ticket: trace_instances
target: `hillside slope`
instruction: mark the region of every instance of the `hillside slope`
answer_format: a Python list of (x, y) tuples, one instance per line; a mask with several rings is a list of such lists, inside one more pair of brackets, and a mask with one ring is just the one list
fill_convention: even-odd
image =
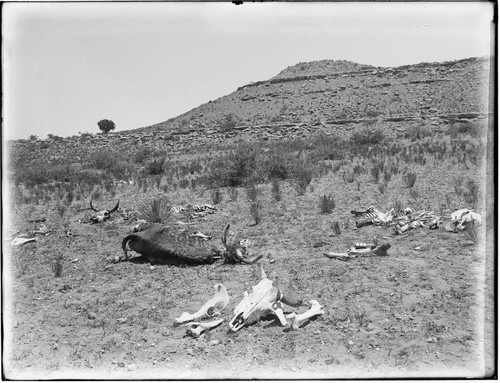
[(147, 127), (154, 130), (171, 129), (212, 129), (224, 124), (225, 115), (232, 115), (239, 125), (256, 125), (270, 123), (311, 123), (321, 121), (327, 124), (341, 119), (380, 118), (387, 119), (409, 116), (425, 119), (447, 114), (472, 113), (484, 113), (488, 109), (486, 92), (490, 84), (488, 78), (490, 59), (485, 57), (466, 59), (440, 63), (425, 63), (394, 68), (382, 68), (342, 61), (325, 60), (308, 63), (301, 63), (287, 68), (271, 79), (245, 85), (228, 95), (202, 105), (175, 118)]

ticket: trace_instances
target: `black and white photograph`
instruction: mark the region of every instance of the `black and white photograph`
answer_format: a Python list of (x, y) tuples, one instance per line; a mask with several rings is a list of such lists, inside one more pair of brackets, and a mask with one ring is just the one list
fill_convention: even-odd
[(485, 379), (497, 377), (496, 288), (497, 173), (496, 3), (487, 1), (443, 2), (84, 2), (4, 2), (2, 6), (2, 377), (6, 380), (254, 380)]

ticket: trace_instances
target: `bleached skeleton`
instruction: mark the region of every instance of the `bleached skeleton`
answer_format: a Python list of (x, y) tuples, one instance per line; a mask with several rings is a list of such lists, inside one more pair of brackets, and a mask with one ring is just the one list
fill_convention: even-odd
[(89, 218), (92, 223), (100, 223), (110, 218), (112, 213), (118, 210), (120, 201), (119, 200), (114, 208), (110, 210), (99, 210), (95, 209), (93, 205), (91, 199), (90, 204), (91, 209), (95, 211), (96, 213), (93, 217)]
[(236, 332), (242, 328), (245, 324), (252, 324), (256, 322), (261, 318), (271, 314), (276, 316), (282, 326), (286, 326), (287, 322), (283, 312), (283, 303), (293, 307), (299, 307), (302, 301), (293, 300), (286, 298), (278, 288), (274, 287), (272, 281), (268, 279), (264, 271), (261, 263), (258, 263), (258, 274), (260, 278), (260, 282), (252, 288), (251, 293), (244, 291), (244, 297), (240, 303), (234, 308), (233, 312), (234, 316), (229, 323), (229, 327), (231, 331)]
[(175, 318), (175, 323), (180, 324), (188, 322), (199, 319), (205, 317), (213, 317), (217, 315), (226, 307), (229, 302), (229, 297), (226, 289), (224, 285), (220, 284), (215, 284), (214, 288), (216, 292), (214, 296), (201, 307), (197, 312), (193, 314), (189, 314), (188, 312), (184, 312), (179, 318)]

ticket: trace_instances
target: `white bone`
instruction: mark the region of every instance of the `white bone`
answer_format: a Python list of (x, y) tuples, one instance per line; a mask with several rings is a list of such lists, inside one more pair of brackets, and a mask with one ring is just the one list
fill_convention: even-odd
[(208, 236), (204, 234), (199, 231), (195, 231), (191, 234), (189, 235), (192, 237), (196, 237), (200, 238), (204, 240), (208, 240), (212, 239), (212, 236)]
[(17, 237), (12, 240), (10, 244), (11, 246), (12, 247), (19, 246), (29, 242), (34, 242), (37, 240), (36, 237), (30, 238), (23, 238)]
[(204, 317), (212, 317), (218, 314), (226, 307), (229, 302), (229, 297), (226, 289), (224, 285), (220, 284), (215, 284), (214, 288), (216, 292), (214, 296), (201, 307), (197, 312), (193, 314), (189, 314), (188, 312), (184, 312), (179, 318), (175, 318), (175, 322), (179, 324), (195, 320)]
[(291, 327), (294, 331), (298, 329), (302, 323), (316, 316), (324, 314), (322, 307), (316, 300), (312, 300), (308, 302), (311, 304), (311, 308), (307, 311), (301, 314), (294, 313), (287, 315), (287, 318), (291, 319)]
[(210, 322), (203, 323), (201, 322), (192, 322), (185, 325), (187, 328), (186, 333), (194, 337), (194, 338), (198, 338), (202, 333), (206, 331), (214, 328), (220, 325), (224, 320), (224, 318), (223, 318)]
[(250, 293), (244, 291), (244, 296), (241, 302), (234, 308), (233, 312), (234, 316), (229, 323), (229, 327), (231, 331), (235, 332), (242, 328), (245, 324), (251, 324), (257, 322), (260, 318), (272, 313), (278, 318), (282, 326), (286, 326), (287, 323), (283, 313), (283, 306), (280, 300), (282, 295), (277, 288), (273, 286), (272, 281), (267, 278), (263, 268), (262, 263), (257, 263), (257, 273), (261, 280), (257, 285), (253, 286)]

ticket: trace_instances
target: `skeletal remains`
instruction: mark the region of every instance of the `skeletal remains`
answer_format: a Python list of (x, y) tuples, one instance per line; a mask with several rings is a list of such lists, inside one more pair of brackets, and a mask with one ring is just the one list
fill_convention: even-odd
[(323, 253), (326, 257), (345, 261), (351, 259), (358, 257), (375, 256), (387, 256), (387, 250), (392, 246), (388, 243), (378, 244), (374, 244), (356, 243), (348, 252), (342, 253), (329, 252)]
[(225, 250), (222, 255), (225, 263), (241, 263), (252, 264), (256, 262), (262, 258), (262, 254), (251, 258), (248, 250), (249, 242), (248, 240), (237, 241), (234, 243), (228, 242), (228, 235), (230, 231), (230, 225), (228, 224), (224, 231), (221, 239), (224, 246)]
[(217, 315), (228, 305), (229, 301), (229, 297), (226, 289), (224, 285), (220, 284), (215, 284), (214, 288), (216, 292), (214, 296), (201, 307), (197, 312), (193, 314), (189, 314), (188, 312), (184, 312), (179, 318), (175, 318), (175, 323), (180, 324), (188, 322), (199, 319), (205, 317), (212, 317)]
[[(274, 287), (272, 281), (268, 279), (264, 271), (262, 263), (257, 263), (257, 273), (260, 281), (257, 285), (253, 286), (250, 293), (245, 291), (243, 299), (233, 310), (233, 317), (229, 323), (230, 330), (234, 332), (238, 331), (246, 325), (250, 325), (271, 314), (277, 317), (282, 327), (287, 325), (287, 318), (290, 319), (290, 326), (292, 330), (296, 330), (313, 317), (324, 314), (322, 307), (316, 300), (309, 300), (311, 308), (302, 314), (292, 313), (285, 317), (283, 310), (283, 304), (293, 307), (298, 307), (302, 305), (302, 300), (287, 298), (278, 288)], [(222, 310), (229, 304), (229, 298), (226, 288), (221, 284), (214, 285), (215, 295), (209, 300), (194, 314), (183, 312), (181, 316), (175, 319), (174, 325), (184, 324), (187, 328), (186, 333), (196, 338), (200, 336), (203, 332), (219, 326), (224, 320), (223, 318), (213, 319), (216, 316), (220, 315)], [(203, 318), (212, 318), (211, 322), (192, 322)]]
[(110, 210), (99, 210), (95, 209), (92, 203), (93, 202), (91, 199), (90, 204), (90, 208), (97, 213), (94, 216), (89, 219), (93, 223), (100, 223), (110, 218), (112, 213), (118, 210), (120, 201), (118, 199), (118, 201), (114, 208)]
[(273, 313), (279, 319), (281, 326), (286, 326), (287, 322), (283, 312), (283, 303), (292, 307), (298, 307), (303, 303), (299, 300), (293, 299), (285, 297), (279, 289), (273, 286), (272, 281), (267, 278), (261, 262), (257, 264), (258, 270), (258, 274), (260, 281), (257, 285), (253, 286), (250, 293), (245, 292), (242, 301), (234, 308), (233, 312), (234, 316), (229, 323), (229, 327), (231, 331), (236, 332), (241, 329), (244, 325), (256, 323), (261, 318)]
[(314, 300), (310, 300), (309, 302), (311, 306), (309, 310), (301, 314), (292, 313), (287, 315), (286, 318), (291, 320), (291, 326), (290, 326), (293, 330), (297, 330), (302, 324), (306, 322), (310, 319), (319, 315), (324, 314), (324, 311), (318, 301)]
[(477, 213), (476, 213), (469, 209), (459, 209), (451, 214), (451, 221), (446, 227), (446, 231), (456, 232), (463, 231), (467, 225), (481, 225), (482, 221), (481, 216)]
[(191, 337), (197, 338), (204, 332), (208, 330), (210, 330), (220, 325), (224, 320), (225, 319), (221, 318), (210, 322), (192, 322), (185, 325), (187, 329), (186, 332), (187, 334), (193, 336)]

